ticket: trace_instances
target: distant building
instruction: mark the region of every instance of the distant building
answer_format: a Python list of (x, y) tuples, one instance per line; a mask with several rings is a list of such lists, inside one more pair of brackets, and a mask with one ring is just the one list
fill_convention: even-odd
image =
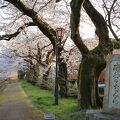
[(79, 75), (75, 74), (68, 74), (68, 81), (73, 84), (77, 83), (78, 77), (77, 76)]
[(99, 82), (103, 82), (104, 84), (105, 80), (105, 69), (104, 69), (99, 76), (98, 81)]

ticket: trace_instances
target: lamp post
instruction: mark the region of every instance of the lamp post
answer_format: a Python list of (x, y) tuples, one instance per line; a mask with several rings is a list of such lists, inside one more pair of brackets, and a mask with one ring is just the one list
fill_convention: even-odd
[(58, 88), (59, 74), (59, 62), (60, 56), (59, 49), (61, 46), (61, 41), (64, 35), (64, 30), (65, 32), (64, 28), (57, 28), (56, 31), (56, 35), (55, 48), (56, 62), (56, 71), (55, 82), (55, 86), (54, 97), (54, 101), (55, 103), (53, 104), (58, 105)]

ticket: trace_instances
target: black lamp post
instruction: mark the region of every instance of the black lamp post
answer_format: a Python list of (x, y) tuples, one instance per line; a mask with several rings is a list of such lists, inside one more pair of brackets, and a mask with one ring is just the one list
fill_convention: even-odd
[(57, 28), (56, 31), (56, 36), (55, 47), (56, 61), (56, 71), (55, 84), (55, 90), (54, 94), (55, 98), (54, 99), (55, 105), (58, 105), (58, 88), (59, 74), (59, 58), (60, 60), (59, 48), (61, 45), (61, 41), (64, 35), (64, 30), (65, 32), (64, 28)]

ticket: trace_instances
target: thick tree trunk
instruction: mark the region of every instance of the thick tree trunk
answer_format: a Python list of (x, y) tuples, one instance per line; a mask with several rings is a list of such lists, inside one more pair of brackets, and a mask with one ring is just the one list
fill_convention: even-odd
[[(113, 50), (113, 47), (111, 42), (109, 38), (109, 33), (106, 22), (105, 21), (103, 17), (94, 7), (89, 0), (72, 0), (71, 3), (71, 23), (70, 21), (71, 29), (71, 37), (74, 42), (80, 51), (82, 55), (82, 60), (79, 71), (78, 80), (78, 102), (81, 109), (85, 109), (92, 108), (101, 107), (101, 105), (102, 105), (98, 95), (98, 88), (97, 83), (98, 77), (101, 71), (105, 66), (105, 62), (104, 58)], [(81, 36), (80, 38), (79, 29), (80, 31), (79, 25), (81, 16), (80, 14), (82, 6), (82, 4), (86, 12), (92, 21), (96, 28), (96, 30), (95, 32), (99, 39), (99, 43), (98, 46), (91, 51), (87, 48), (87, 47), (83, 42)]]
[(29, 82), (33, 84), (36, 84), (39, 78), (39, 64), (34, 65), (33, 63), (32, 65), (30, 65), (29, 69), (26, 74), (25, 79)]
[(43, 75), (42, 80), (41, 87), (45, 89), (49, 89), (49, 86), (48, 81), (49, 83), (48, 79), (51, 68), (51, 65)]
[(18, 78), (20, 79), (24, 79), (25, 72), (21, 70), (18, 70)]
[(102, 102), (99, 97), (98, 90), (98, 78), (101, 71), (105, 68), (106, 64), (105, 60), (103, 60), (105, 59), (94, 55), (90, 54), (92, 53), (88, 54), (88, 55), (83, 57), (81, 63), (79, 71), (78, 81), (79, 79), (78, 86), (78, 92), (79, 90), (78, 97), (78, 103), (80, 104), (78, 104), (80, 109), (96, 108), (101, 107), (102, 107)]
[(31, 83), (34, 85), (38, 82), (39, 78), (39, 63), (35, 64), (37, 65), (33, 65), (33, 75)]
[(32, 83), (31, 82), (33, 78), (33, 69), (31, 68), (27, 71), (26, 78), (25, 78), (28, 82)]
[(66, 97), (68, 92), (68, 86), (67, 88), (68, 83), (67, 78), (67, 68), (66, 61), (65, 63), (63, 58), (61, 58), (59, 64), (59, 79), (58, 83), (60, 88), (59, 93), (61, 97)]

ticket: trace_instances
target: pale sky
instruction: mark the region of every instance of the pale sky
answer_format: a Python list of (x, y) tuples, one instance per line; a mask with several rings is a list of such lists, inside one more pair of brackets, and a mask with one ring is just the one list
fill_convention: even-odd
[[(80, 29), (81, 33), (80, 31), (81, 36), (83, 39), (90, 38), (94, 38), (95, 36), (95, 27), (94, 27), (91, 25), (84, 22), (81, 22), (80, 25)], [(15, 63), (12, 59), (0, 58), (0, 69), (4, 68), (5, 69), (4, 71), (8, 69), (12, 69), (11, 70), (15, 68), (16, 68), (18, 63), (17, 62)], [(59, 16), (55, 18), (52, 22), (52, 25), (50, 26), (55, 26), (53, 25), (58, 24), (64, 26), (65, 26), (66, 22), (65, 24), (64, 21), (67, 20), (69, 21), (70, 17), (66, 15), (65, 17), (64, 13), (63, 11), (62, 15), (63, 13), (63, 17), (61, 14), (61, 19), (62, 17), (61, 21), (58, 22), (57, 19), (59, 19)], [(6, 33), (3, 31), (0, 31), (0, 35), (4, 35)], [(0, 22), (4, 23), (2, 22), (8, 22), (9, 24), (10, 20), (9, 19), (5, 21), (3, 20)], [(4, 45), (7, 45), (7, 42), (6, 41), (2, 41), (3, 46)], [(99, 8), (98, 7), (99, 12), (103, 14), (103, 10)], [(0, 10), (0, 14), (4, 16), (5, 18), (5, 14), (3, 14), (2, 10)], [(0, 47), (0, 52), (2, 51), (2, 47)], [(71, 46), (71, 44), (69, 41), (70, 44), (66, 44), (70, 46)], [(62, 22), (63, 18), (64, 20), (62, 24)], [(57, 21), (57, 23), (53, 22), (56, 21)], [(112, 37), (111, 33), (110, 36), (111, 37)], [(42, 13), (45, 14), (45, 12)], [(60, 15), (59, 12), (58, 15)], [(49, 17), (49, 16), (50, 15), (46, 16)], [(2, 57), (1, 54), (0, 57)], [(58, 23), (61, 22), (60, 24)], [(35, 27), (34, 29), (36, 30)], [(59, 2), (58, 4), (60, 4)], [(66, 20), (65, 18), (66, 16)], [(2, 28), (0, 29), (2, 30)], [(11, 30), (10, 32), (12, 32)]]

